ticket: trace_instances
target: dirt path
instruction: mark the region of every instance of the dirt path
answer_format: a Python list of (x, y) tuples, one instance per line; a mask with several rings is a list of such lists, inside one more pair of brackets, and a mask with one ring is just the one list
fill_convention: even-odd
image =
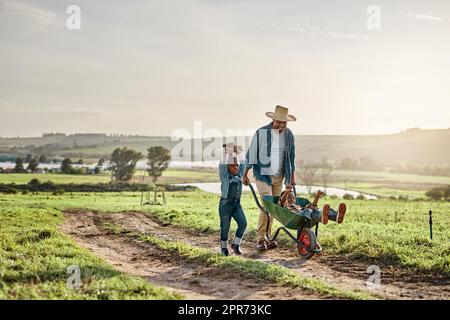
[[(208, 268), (203, 265), (175, 258), (147, 243), (122, 235), (116, 235), (102, 228), (103, 222), (117, 222), (122, 224), (126, 229), (129, 225), (130, 230), (135, 230), (134, 215), (99, 214), (91, 212), (72, 212), (65, 214), (65, 223), (61, 226), (61, 230), (75, 239), (79, 245), (90, 250), (114, 266), (118, 270), (132, 275), (144, 277), (153, 284), (164, 286), (169, 290), (182, 294), (188, 299), (259, 299), (263, 300), (270, 299), (313, 299), (324, 298), (299, 289), (271, 284), (265, 281), (257, 281), (214, 268)], [(166, 239), (173, 239), (170, 235), (166, 235), (159, 232), (151, 234)], [(146, 220), (145, 215), (136, 215), (141, 219)], [(148, 227), (147, 231), (154, 230)]]
[[(136, 212), (97, 214), (90, 212), (74, 211), (66, 214), (66, 222), (62, 229), (74, 237), (80, 244), (87, 247), (116, 266), (119, 270), (146, 277), (152, 282), (179, 290), (185, 290), (185, 294), (191, 298), (237, 298), (260, 299), (279, 297), (294, 299), (315, 298), (308, 293), (302, 292), (293, 293), (291, 288), (258, 284), (252, 280), (234, 279), (236, 286), (231, 283), (228, 275), (223, 278), (216, 272), (205, 273), (204, 267), (190, 264), (186, 265), (179, 261), (172, 267), (173, 261), (161, 258), (154, 248), (149, 251), (149, 245), (119, 236), (111, 235), (98, 227), (100, 221), (119, 225), (126, 230), (148, 234), (163, 239), (188, 243), (192, 245), (217, 251), (217, 240), (215, 236), (201, 234), (175, 226), (162, 224), (148, 214)], [(414, 278), (405, 275), (401, 270), (382, 270), (380, 289), (368, 289), (366, 283), (368, 276), (366, 270), (368, 266), (358, 265), (349, 261), (334, 259), (324, 256), (305, 261), (296, 255), (294, 248), (280, 248), (261, 253), (254, 249), (254, 243), (245, 241), (242, 246), (245, 257), (281, 265), (296, 271), (305, 276), (320, 279), (334, 286), (347, 290), (367, 290), (371, 293), (387, 299), (450, 299), (450, 284), (444, 279), (439, 279), (418, 275)], [(192, 274), (186, 278), (176, 278), (172, 274), (178, 270), (182, 274)], [(237, 292), (232, 287), (241, 289)], [(210, 290), (202, 290), (207, 286)]]

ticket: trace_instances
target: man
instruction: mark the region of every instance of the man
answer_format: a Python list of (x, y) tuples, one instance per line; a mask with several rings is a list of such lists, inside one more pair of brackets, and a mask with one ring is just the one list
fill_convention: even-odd
[[(253, 137), (246, 155), (246, 167), (242, 178), (244, 185), (249, 185), (248, 171), (252, 168), (255, 179), (258, 192), (263, 195), (281, 196), (283, 180), (285, 184), (295, 185), (295, 141), (294, 136), (291, 130), (287, 128), (287, 121), (296, 121), (296, 118), (288, 113), (288, 109), (282, 106), (277, 105), (274, 112), (266, 112), (266, 116), (272, 119), (271, 123), (258, 129)], [(269, 222), (269, 235), (271, 232), (273, 217), (268, 221), (265, 212), (261, 211), (259, 217), (257, 229), (257, 250), (265, 250), (275, 248), (278, 244), (274, 241), (270, 241), (266, 236), (266, 226)]]

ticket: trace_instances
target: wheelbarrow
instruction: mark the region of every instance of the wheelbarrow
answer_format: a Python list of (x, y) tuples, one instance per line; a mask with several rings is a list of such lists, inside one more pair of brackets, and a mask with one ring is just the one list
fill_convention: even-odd
[[(282, 207), (277, 204), (280, 197), (274, 196), (261, 196), (263, 204), (262, 206), (254, 190), (253, 186), (249, 184), (250, 189), (254, 199), (259, 209), (267, 215), (266, 236), (267, 240), (274, 241), (278, 236), (281, 230), (285, 233), (296, 243), (298, 254), (307, 260), (315, 254), (319, 253), (323, 250), (317, 240), (319, 224), (308, 218), (292, 212), (286, 208)], [(272, 238), (269, 232), (270, 215), (272, 216), (283, 225), (277, 229)], [(296, 196), (296, 203), (302, 207), (308, 206), (311, 202), (307, 199)], [(296, 236), (288, 230), (296, 230)], [(296, 195), (295, 188), (294, 188), (294, 192)], [(314, 228), (314, 232), (311, 230)]]

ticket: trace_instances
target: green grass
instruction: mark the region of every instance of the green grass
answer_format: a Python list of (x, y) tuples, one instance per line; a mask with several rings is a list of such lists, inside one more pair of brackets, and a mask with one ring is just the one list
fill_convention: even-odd
[(419, 188), (419, 190), (412, 185), (409, 186), (408, 189), (401, 189), (397, 187), (389, 187), (389, 183), (378, 183), (356, 182), (352, 181), (347, 183), (341, 182), (334, 182), (330, 183), (330, 187), (333, 187), (360, 192), (364, 194), (373, 195), (381, 198), (398, 197), (406, 197), (409, 199), (416, 199), (420, 198), (425, 199), (427, 198), (425, 194), (428, 189)]
[[(345, 223), (341, 225), (331, 222), (325, 226), (321, 226), (319, 239), (327, 254), (338, 255), (345, 255), (352, 259), (384, 265), (390, 265), (413, 268), (446, 274), (450, 276), (450, 207), (450, 203), (399, 201), (388, 200), (372, 201), (351, 200), (346, 202), (348, 206), (348, 210)], [(203, 232), (219, 232), (219, 221), (217, 211), (218, 201), (216, 197), (200, 193), (174, 194), (169, 200), (169, 206), (145, 208), (161, 220)], [(248, 226), (247, 237), (255, 237), (258, 212), (249, 194), (243, 196), (243, 207), (247, 216)], [(428, 210), (433, 210), (434, 226), (434, 241), (429, 240)], [(322, 204), (329, 203), (336, 208), (340, 200), (322, 199)], [(294, 246), (290, 240), (282, 236), (284, 244)], [(277, 222), (274, 226), (280, 226)]]
[(413, 174), (399, 173), (394, 173), (386, 171), (367, 171), (345, 170), (336, 170), (332, 172), (332, 177), (338, 179), (344, 179), (344, 178), (361, 180), (373, 182), (374, 181), (387, 181), (404, 182), (426, 184), (450, 184), (450, 177), (438, 176), (430, 176)]
[(94, 175), (83, 175), (53, 174), (47, 173), (49, 174), (15, 173), (10, 173), (6, 174), (0, 174), (0, 183), (9, 184), (13, 183), (18, 184), (24, 184), (28, 183), (31, 179), (38, 179), (42, 182), (48, 181), (52, 181), (56, 184), (67, 184), (71, 183), (78, 184), (89, 184), (109, 182), (110, 180), (110, 176), (106, 174)]
[[(155, 287), (143, 279), (122, 274), (109, 265), (87, 251), (76, 246), (74, 242), (60, 232), (56, 226), (62, 221), (62, 213), (48, 206), (30, 205), (24, 202), (9, 201), (2, 198), (0, 204), (1, 219), (0, 238), (0, 299), (146, 299), (180, 299), (178, 295), (167, 292), (164, 288)], [(80, 288), (72, 288), (67, 285), (67, 268), (73, 265), (80, 267), (82, 284)]]
[[(340, 225), (331, 222), (319, 229), (319, 238), (326, 254), (344, 256), (357, 261), (385, 266), (395, 266), (450, 275), (450, 203), (436, 202), (383, 200), (375, 201), (347, 200), (348, 210), (344, 224)], [(165, 222), (206, 233), (219, 234), (219, 219), (217, 208), (219, 200), (217, 195), (197, 191), (193, 192), (166, 192), (168, 206), (140, 206), (140, 193), (128, 193), (66, 194), (59, 197), (45, 194), (33, 195), (0, 195), (0, 203), (18, 203), (25, 207), (56, 208), (60, 210), (71, 208), (82, 208), (108, 212), (129, 211), (133, 210), (148, 212)], [(256, 207), (249, 194), (244, 194), (242, 200), (243, 207), (247, 216), (248, 224), (246, 238), (254, 238), (258, 215)], [(428, 209), (433, 211), (434, 227), (434, 241), (429, 241)], [(294, 248), (293, 242), (282, 235), (280, 240), (282, 245)], [(329, 203), (335, 207), (342, 200), (322, 199), (320, 204)], [(233, 222), (232, 229), (236, 228)]]
[(155, 246), (160, 249), (188, 260), (197, 262), (209, 267), (213, 267), (222, 270), (228, 271), (248, 277), (265, 280), (282, 285), (286, 285), (311, 291), (321, 295), (349, 299), (373, 299), (374, 297), (366, 293), (358, 291), (346, 291), (335, 288), (319, 280), (300, 276), (298, 273), (281, 266), (235, 256), (225, 257), (218, 253), (214, 253), (207, 249), (197, 247), (184, 243), (159, 239), (151, 236), (134, 233), (126, 232), (116, 225), (110, 225), (105, 228), (121, 235), (125, 233), (132, 237), (145, 241)]
[[(36, 178), (43, 182), (48, 181), (52, 181), (56, 184), (67, 184), (71, 183), (78, 184), (85, 184), (106, 183), (111, 181), (110, 174), (106, 172), (101, 174), (77, 175), (61, 174), (53, 173), (51, 174), (13, 173), (0, 174), (0, 183), (9, 184), (13, 183), (18, 184), (26, 184), (31, 180)], [(193, 170), (168, 168), (158, 180), (157, 183), (164, 184), (189, 183), (198, 182), (214, 182), (218, 181), (218, 175), (216, 170), (209, 170), (191, 169)], [(132, 182), (141, 183), (143, 173), (143, 170), (138, 170)], [(147, 174), (144, 183), (150, 182), (150, 179)]]
[[(388, 198), (392, 196), (397, 197), (402, 196), (410, 199), (427, 198), (425, 193), (433, 187), (441, 185), (450, 185), (450, 177), (438, 176), (428, 176), (411, 174), (393, 173), (385, 171), (367, 171), (345, 170), (334, 170), (328, 183), (329, 187), (335, 187), (373, 195), (380, 197)], [(315, 185), (321, 185), (319, 176)], [(300, 183), (301, 181), (298, 177)]]
[[(188, 169), (170, 168), (163, 172), (162, 176), (158, 179), (157, 183), (166, 184), (186, 183), (205, 182), (219, 182), (217, 170), (209, 169)], [(142, 170), (138, 170), (135, 175), (132, 181), (138, 182), (142, 182), (142, 176), (145, 172)], [(144, 182), (148, 182), (152, 180), (146, 175)]]

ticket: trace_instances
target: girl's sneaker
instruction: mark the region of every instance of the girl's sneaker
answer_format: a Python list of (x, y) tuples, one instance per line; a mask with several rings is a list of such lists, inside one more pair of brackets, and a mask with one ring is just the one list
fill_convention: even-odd
[(232, 248), (234, 253), (237, 255), (241, 255), (243, 253), (240, 250), (240, 245), (238, 245), (234, 243), (231, 245), (231, 249)]
[(329, 219), (330, 206), (329, 204), (325, 204), (323, 207), (322, 214), (322, 224), (327, 224)]
[(343, 222), (345, 215), (346, 211), (346, 207), (345, 203), (340, 203), (342, 204), (339, 204), (337, 216), (337, 223), (341, 224)]
[(221, 248), (221, 251), (222, 255), (227, 256), (229, 256), (229, 252), (227, 248)]

